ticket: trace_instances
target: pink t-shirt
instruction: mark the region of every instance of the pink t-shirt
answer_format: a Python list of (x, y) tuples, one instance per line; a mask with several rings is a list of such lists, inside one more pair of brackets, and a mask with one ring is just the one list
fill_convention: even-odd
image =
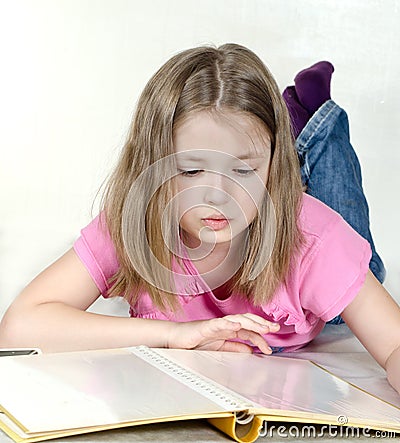
[[(290, 274), (285, 283), (280, 285), (271, 301), (260, 307), (254, 306), (237, 293), (233, 293), (225, 300), (217, 300), (188, 257), (183, 261), (185, 273), (192, 277), (179, 287), (179, 281), (176, 282), (181, 295), (176, 295), (182, 307), (181, 313), (163, 313), (153, 305), (147, 293), (143, 293), (135, 306), (131, 306), (130, 313), (131, 317), (180, 321), (199, 320), (225, 316), (229, 314), (254, 313), (266, 319), (280, 324), (280, 330), (276, 333), (267, 335), (266, 340), (273, 349), (291, 351), (307, 344), (321, 331), (325, 323), (341, 313), (358, 293), (366, 277), (371, 256), (370, 244), (348, 225), (341, 216), (311, 196), (304, 194), (299, 223), (306, 241), (299, 255), (293, 261)], [(119, 266), (114, 247), (102, 217), (98, 216), (81, 231), (81, 235), (74, 244), (74, 249), (86, 267), (103, 296), (107, 297), (110, 286), (107, 280), (115, 274)]]

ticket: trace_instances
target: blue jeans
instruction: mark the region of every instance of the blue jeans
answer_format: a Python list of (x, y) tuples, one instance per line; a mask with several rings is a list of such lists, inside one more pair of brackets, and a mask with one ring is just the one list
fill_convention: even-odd
[(330, 100), (323, 104), (312, 117), (299, 135), (296, 141), (296, 147), (300, 162), (303, 185), (307, 186), (307, 193), (322, 201), (337, 212), (363, 237), (370, 243), (372, 250), (372, 257), (369, 265), (370, 269), (377, 279), (382, 283), (386, 273), (383, 263), (376, 251), (369, 225), (369, 208), (363, 191), (360, 165), (356, 154), (350, 142), (348, 115), (334, 101)]

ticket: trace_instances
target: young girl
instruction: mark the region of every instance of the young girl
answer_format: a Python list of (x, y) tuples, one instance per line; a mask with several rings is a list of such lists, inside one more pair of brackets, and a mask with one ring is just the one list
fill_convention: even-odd
[[(84, 229), (72, 248), (31, 282), (10, 306), (0, 325), (0, 346), (37, 346), (48, 352), (66, 350), (122, 347), (143, 344), (148, 346), (250, 352), (255, 348), (266, 354), (279, 350), (292, 350), (302, 347), (316, 337), (326, 322), (340, 314), (355, 334), (387, 372), (390, 383), (400, 392), (400, 309), (368, 269), (371, 253), (370, 245), (335, 212), (313, 197), (303, 193), (298, 161), (291, 134), (287, 108), (270, 73), (258, 57), (243, 46), (228, 44), (218, 48), (202, 47), (187, 50), (173, 57), (152, 77), (140, 97), (128, 140), (105, 193), (102, 212)], [(87, 308), (100, 296), (124, 296), (129, 301), (131, 318), (120, 318), (86, 312)]]

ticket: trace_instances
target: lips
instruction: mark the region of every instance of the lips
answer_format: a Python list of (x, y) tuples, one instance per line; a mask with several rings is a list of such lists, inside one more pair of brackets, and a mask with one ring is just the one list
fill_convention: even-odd
[(225, 217), (222, 215), (218, 214), (214, 214), (202, 219), (202, 223), (209, 228), (215, 231), (217, 231), (221, 230), (225, 228), (229, 225), (229, 220)]
[(204, 220), (219, 221), (226, 221), (228, 220), (224, 217), (219, 218), (213, 217), (208, 217), (206, 218), (201, 219)]
[(217, 214), (216, 214), (205, 217), (201, 219), (203, 220), (210, 220), (221, 221), (228, 220), (225, 216)]

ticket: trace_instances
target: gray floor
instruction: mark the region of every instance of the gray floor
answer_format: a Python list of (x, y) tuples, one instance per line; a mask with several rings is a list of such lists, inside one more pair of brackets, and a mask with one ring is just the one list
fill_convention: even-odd
[[(193, 421), (156, 424), (152, 425), (145, 425), (123, 429), (100, 432), (54, 440), (54, 442), (71, 443), (90, 442), (97, 443), (126, 442), (168, 442), (173, 441), (174, 443), (187, 442), (227, 442), (232, 440), (202, 420), (195, 420)], [(13, 443), (12, 439), (0, 432), (0, 443)]]
[[(65, 443), (78, 443), (83, 442), (87, 443), (144, 442), (172, 442), (176, 443), (193, 442), (205, 443), (218, 442), (228, 442), (232, 440), (213, 427), (204, 420), (192, 420), (179, 422), (146, 425), (117, 430), (107, 431), (54, 440), (50, 441)], [(329, 429), (324, 429), (320, 426), (311, 427), (307, 426), (281, 423), (274, 424), (275, 428), (267, 430), (266, 435), (260, 436), (257, 442), (267, 442), (282, 443), (290, 441), (312, 442), (318, 440), (328, 441), (333, 439), (337, 442), (363, 442), (370, 441), (373, 437), (387, 440), (390, 436), (381, 434), (376, 435), (371, 431), (367, 431), (337, 427)], [(13, 443), (12, 439), (7, 436), (0, 431), (0, 443)], [(399, 441), (400, 436), (396, 435)]]

